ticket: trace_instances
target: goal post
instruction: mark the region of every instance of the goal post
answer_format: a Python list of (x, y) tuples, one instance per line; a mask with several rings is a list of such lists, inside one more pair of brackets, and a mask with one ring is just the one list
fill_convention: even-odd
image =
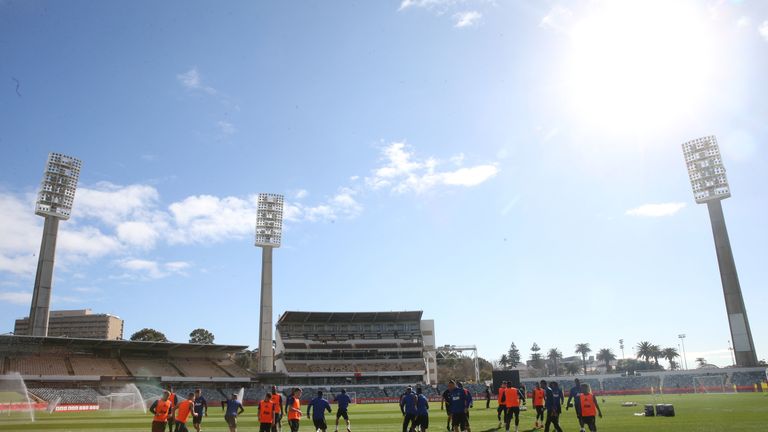
[(144, 401), (134, 393), (112, 393), (105, 396), (98, 396), (97, 401), (99, 406), (99, 410), (109, 411), (128, 410), (134, 410), (141, 411), (144, 403)]
[(347, 392), (348, 397), (349, 396), (351, 405), (352, 404), (356, 404), (358, 403), (357, 398), (357, 393), (354, 391), (350, 391), (352, 392)]
[(726, 375), (707, 375), (705, 376), (693, 376), (694, 388), (694, 393), (725, 393), (729, 391), (726, 385)]

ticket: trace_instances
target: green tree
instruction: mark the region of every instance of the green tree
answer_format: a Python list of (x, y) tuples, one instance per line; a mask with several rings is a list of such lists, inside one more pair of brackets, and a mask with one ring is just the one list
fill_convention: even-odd
[(662, 357), (663, 352), (662, 351), (659, 345), (652, 344), (654, 345), (651, 346), (650, 356), (654, 358), (654, 362), (658, 365), (659, 363), (659, 358)]
[(627, 372), (625, 373), (633, 374), (637, 371), (651, 371), (662, 370), (661, 366), (655, 364), (650, 362), (640, 361), (636, 359), (630, 359), (624, 359), (618, 360), (615, 370), (615, 372), (622, 373)]
[(505, 370), (508, 369), (509, 364), (509, 360), (507, 354), (502, 354), (502, 355), (498, 363), (501, 367), (501, 368)]
[(650, 359), (653, 353), (653, 344), (647, 341), (641, 341), (636, 348), (636, 358), (643, 358), (646, 363), (650, 363)]
[(670, 365), (670, 370), (675, 370), (676, 363), (675, 363), (674, 359), (680, 356), (676, 348), (670, 347), (662, 349), (662, 357), (669, 361)]
[(169, 342), (165, 335), (161, 332), (154, 329), (148, 328), (144, 328), (131, 335), (130, 340), (133, 341), (158, 342)]
[(580, 354), (581, 354), (582, 357), (584, 374), (586, 375), (587, 373), (586, 360), (587, 353), (588, 355), (592, 351), (589, 345), (589, 343), (580, 343), (575, 345), (575, 353)]
[(556, 348), (551, 348), (548, 352), (547, 357), (552, 364), (552, 375), (558, 375), (560, 370), (559, 361), (562, 357), (562, 353)]
[(196, 344), (213, 344), (215, 337), (211, 332), (203, 328), (199, 328), (192, 331), (189, 335), (190, 336), (189, 343)]
[(521, 362), (521, 356), (520, 352), (516, 346), (514, 342), (512, 342), (507, 353), (507, 357), (508, 363), (511, 368), (517, 367)]
[(707, 363), (706, 359), (702, 357), (699, 357), (694, 360), (697, 362), (698, 366), (698, 368), (702, 368), (706, 366), (707, 364)]
[(605, 363), (606, 371), (610, 371), (610, 361), (616, 360), (616, 356), (610, 348), (601, 348), (596, 355), (596, 359)]
[(579, 365), (575, 363), (566, 363), (565, 368), (567, 374), (572, 375), (579, 373), (580, 369)]
[(531, 363), (533, 368), (538, 370), (543, 369), (542, 355), (538, 352), (542, 349), (534, 342), (530, 350), (532, 352), (530, 357)]

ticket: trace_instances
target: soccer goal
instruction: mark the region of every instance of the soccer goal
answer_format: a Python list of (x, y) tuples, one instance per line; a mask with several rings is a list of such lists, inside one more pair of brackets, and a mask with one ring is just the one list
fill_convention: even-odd
[(729, 391), (728, 386), (726, 386), (726, 375), (708, 375), (706, 376), (694, 376), (693, 379), (695, 393), (725, 393)]
[(141, 397), (134, 393), (112, 393), (105, 396), (99, 396), (98, 399), (99, 410), (111, 411), (126, 410), (144, 411), (144, 402)]
[(352, 404), (356, 404), (358, 403), (357, 398), (357, 393), (353, 391), (351, 392), (347, 392), (348, 397), (349, 396), (351, 405)]

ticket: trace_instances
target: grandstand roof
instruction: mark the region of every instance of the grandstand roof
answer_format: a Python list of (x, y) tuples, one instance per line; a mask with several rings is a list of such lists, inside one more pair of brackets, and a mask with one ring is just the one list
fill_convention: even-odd
[(12, 344), (17, 347), (30, 346), (61, 347), (70, 348), (81, 347), (92, 349), (99, 348), (144, 351), (163, 351), (182, 350), (212, 353), (237, 352), (245, 350), (248, 346), (233, 345), (197, 344), (166, 342), (151, 342), (120, 340), (109, 340), (74, 338), (60, 337), (46, 337), (19, 335), (0, 335), (0, 347), (8, 350)]
[(318, 312), (296, 311), (285, 311), (278, 321), (278, 324), (289, 323), (329, 323), (352, 322), (376, 322), (419, 321), (422, 317), (423, 311), (407, 311), (375, 312)]

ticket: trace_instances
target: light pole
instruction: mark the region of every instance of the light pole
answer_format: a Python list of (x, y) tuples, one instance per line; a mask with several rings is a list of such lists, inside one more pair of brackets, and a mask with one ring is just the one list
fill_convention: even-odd
[(272, 249), (280, 247), (281, 242), (284, 201), (284, 195), (259, 193), (257, 204), (257, 215), (255, 239), (255, 245), (262, 248), (262, 262), (260, 308), (259, 335), (259, 350), (258, 373), (273, 373), (273, 349), (272, 326), (273, 311), (272, 304)]
[(732, 361), (732, 365), (735, 366), (736, 366), (735, 358), (734, 355), (734, 351), (732, 347), (731, 342), (732, 341), (728, 340), (728, 350), (729, 350)]
[(619, 339), (620, 348), (622, 353), (622, 359), (625, 359), (624, 348), (624, 341), (623, 339)]
[(685, 352), (684, 339), (686, 338), (686, 334), (679, 334), (678, 337), (681, 341), (682, 348), (683, 354), (683, 361), (685, 369), (686, 370), (688, 370), (686, 353)]
[(696, 203), (706, 203), (710, 217), (729, 324), (735, 355), (735, 361), (738, 366), (757, 366), (757, 357), (733, 256), (722, 209), (721, 200), (731, 196), (729, 187), (716, 138), (715, 136), (705, 136), (682, 144), (684, 154)]
[(30, 310), (27, 334), (33, 336), (47, 336), (48, 330), (50, 305), (56, 245), (59, 221), (69, 219), (78, 182), (81, 165), (81, 161), (72, 157), (57, 153), (49, 153), (43, 178), (36, 203), (35, 214), (45, 218), (43, 233), (38, 261)]

